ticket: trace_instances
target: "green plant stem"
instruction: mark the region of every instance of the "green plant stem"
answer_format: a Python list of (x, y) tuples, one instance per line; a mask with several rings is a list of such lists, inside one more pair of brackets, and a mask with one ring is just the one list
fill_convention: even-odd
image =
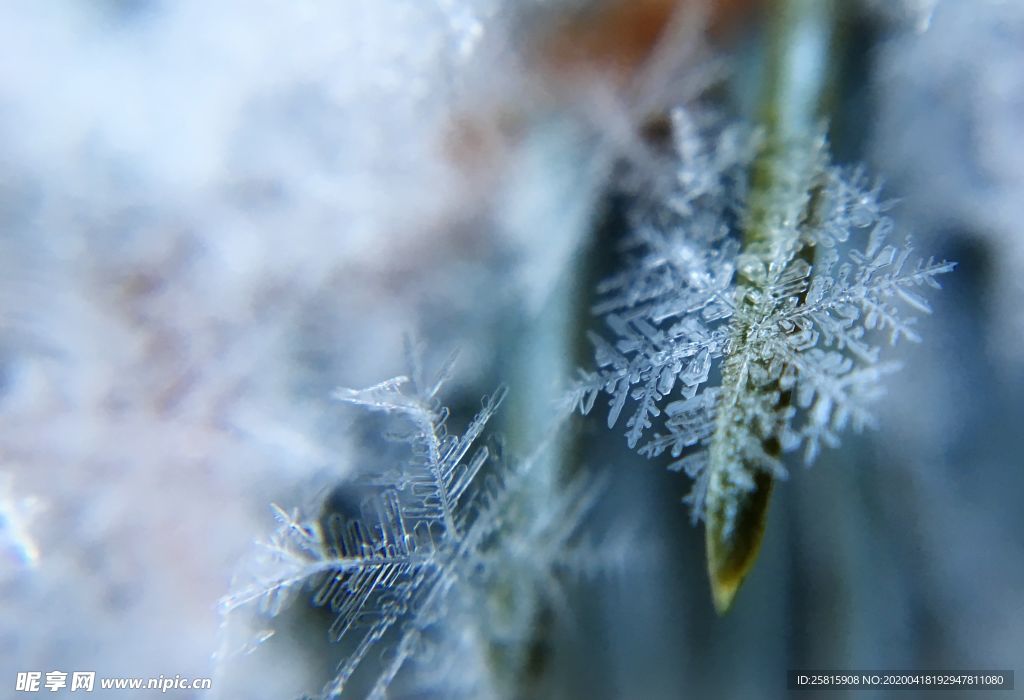
[[(738, 309), (731, 328), (731, 344), (742, 349), (752, 331), (751, 320), (758, 318), (757, 306), (764, 302), (768, 265), (779, 249), (796, 244), (791, 238), (800, 220), (810, 215), (814, 196), (807, 173), (794, 168), (790, 150), (801, 141), (811, 147), (827, 98), (830, 50), (838, 11), (838, 0), (775, 0), (762, 78), (763, 90), (759, 118), (765, 141), (752, 167), (743, 238), (743, 255), (737, 287)], [(762, 464), (754, 462), (745, 446), (751, 440), (760, 440), (764, 453), (773, 460), (781, 456), (781, 446), (775, 434), (759, 435), (740, 406), (762, 403), (771, 413), (790, 405), (790, 391), (780, 391), (777, 383), (757, 386), (751, 379), (748, 354), (733, 352), (723, 365), (723, 381), (715, 433), (709, 451), (709, 480), (706, 505), (706, 549), (713, 602), (720, 615), (730, 608), (741, 583), (755, 563), (763, 537), (773, 480)], [(752, 485), (736, 482), (737, 473), (748, 475)]]

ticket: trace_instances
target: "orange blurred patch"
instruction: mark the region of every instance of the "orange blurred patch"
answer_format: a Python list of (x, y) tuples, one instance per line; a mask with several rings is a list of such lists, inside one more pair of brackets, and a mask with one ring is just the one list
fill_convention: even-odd
[[(527, 50), (526, 65), (532, 80), (543, 88), (532, 98), (558, 101), (572, 98), (578, 88), (595, 80), (618, 87), (626, 86), (650, 58), (672, 24), (677, 12), (687, 12), (689, 7), (700, 8), (700, 0), (600, 0), (585, 10), (568, 16), (542, 31)], [(521, 104), (512, 101), (499, 105), (487, 105), (475, 112), (466, 112), (450, 121), (441, 139), (441, 152), (477, 187), (486, 188), (501, 172), (507, 155), (521, 137), (528, 117)], [(705, 14), (695, 13), (707, 21), (707, 36), (713, 44), (725, 44), (755, 18), (763, 0), (709, 0), (703, 6)], [(671, 128), (666, 115), (654, 114), (637, 126), (643, 139), (652, 145), (664, 144), (671, 136)]]
[[(648, 60), (678, 11), (685, 11), (686, 0), (606, 0), (587, 12), (560, 25), (539, 44), (538, 64), (542, 71), (559, 80), (597, 73), (619, 84), (629, 79)], [(759, 4), (759, 0), (714, 0), (706, 5), (709, 34), (714, 41), (724, 42), (753, 15)]]

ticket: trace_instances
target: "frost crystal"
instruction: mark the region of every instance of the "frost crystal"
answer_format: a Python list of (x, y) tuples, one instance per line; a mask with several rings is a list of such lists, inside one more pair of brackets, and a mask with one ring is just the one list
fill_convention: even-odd
[[(736, 148), (744, 140), (729, 130), (693, 127), (695, 120), (679, 109), (675, 115), (676, 190), (637, 209), (628, 241), (626, 270), (602, 283), (595, 308), (613, 334), (612, 340), (592, 332), (597, 371), (581, 372), (572, 397), (582, 414), (591, 411), (599, 394), (610, 395), (608, 425), (615, 426), (624, 410), (627, 443), (649, 457), (670, 453), (673, 469), (685, 470), (696, 482), (688, 499), (695, 519), (702, 516), (707, 488), (752, 491), (757, 470), (785, 476), (781, 453), (801, 448), (808, 463), (848, 425), (858, 429), (871, 423), (870, 402), (881, 394), (881, 378), (896, 366), (880, 360), (879, 331), (893, 344), (899, 339), (919, 340), (910, 311), (928, 313), (929, 306), (920, 289), (939, 286), (936, 277), (953, 269), (953, 263), (915, 258), (909, 243), (892, 243), (892, 225), (878, 191), (861, 172), (828, 164), (823, 141), (788, 145), (774, 156), (770, 197), (750, 200), (740, 207), (757, 150), (757, 138), (749, 138), (750, 147)], [(741, 249), (738, 231), (747, 232)]]
[[(494, 460), (487, 447), (474, 447), (505, 395), (504, 388), (484, 400), (482, 408), (461, 436), (447, 433), (448, 412), (436, 399), (446, 373), (433, 382), (401, 376), (362, 390), (339, 389), (337, 399), (391, 415), (400, 425), (399, 441), (412, 447), (412, 458), (397, 468), (362, 480), (373, 489), (355, 518), (338, 513), (308, 519), (274, 506), (279, 524), (240, 586), (221, 602), (225, 615), (255, 604), (263, 616), (274, 617), (300, 592), (311, 591), (312, 605), (329, 609), (335, 615), (328, 636), (344, 644), (345, 657), (319, 697), (339, 697), (374, 648), (382, 658), (369, 697), (383, 697), (394, 690), (400, 672), (415, 692), (436, 691), (445, 697), (493, 697), (509, 695), (494, 672), (494, 653), (503, 654), (520, 666), (534, 629), (530, 610), (536, 610), (542, 597), (559, 593), (562, 574), (589, 575), (602, 563), (576, 536), (582, 519), (594, 501), (599, 487), (591, 480), (574, 480), (539, 506), (526, 496), (535, 460), (526, 460), (511, 468), (486, 468)], [(254, 632), (258, 644), (273, 632)]]

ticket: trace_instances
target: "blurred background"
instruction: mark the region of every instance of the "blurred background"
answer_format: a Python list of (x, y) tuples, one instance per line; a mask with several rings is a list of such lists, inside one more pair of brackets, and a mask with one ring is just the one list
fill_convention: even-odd
[[(341, 482), (359, 468), (359, 424), (329, 397), (336, 385), (365, 386), (403, 372), (402, 336), (413, 332), (423, 341), (430, 367), (458, 348), (461, 357), (449, 399), (462, 421), (499, 380), (512, 385), (507, 430), (553, 397), (576, 365), (590, 366), (588, 297), (597, 279), (614, 269), (626, 197), (615, 190), (622, 163), (644, 167), (657, 114), (698, 99), (742, 120), (758, 97), (757, 50), (772, 6), (755, 0), (685, 3), (668, 0), (222, 0), (6, 1), (0, 4), (0, 689), (11, 696), (18, 671), (84, 670), (110, 676), (213, 676), (219, 619), (216, 607), (240, 559), (273, 527), (269, 503), (286, 505)], [(714, 615), (704, 568), (703, 531), (688, 524), (685, 479), (631, 453), (599, 414), (577, 420), (576, 463), (613, 479), (597, 519), (636, 518), (639, 548), (656, 553), (644, 567), (572, 588), (575, 615), (553, 631), (537, 696), (595, 698), (786, 697), (786, 669), (1021, 669), (1024, 652), (1024, 456), (1020, 433), (1024, 404), (1024, 5), (1017, 0), (845, 0), (835, 45), (830, 136), (837, 161), (864, 164), (896, 202), (890, 213), (923, 254), (959, 261), (921, 329), (924, 343), (895, 348), (905, 370), (891, 378), (875, 432), (854, 435), (776, 488), (762, 555), (727, 617)], [(268, 689), (304, 687), (307, 649), (295, 644), (266, 672)]]

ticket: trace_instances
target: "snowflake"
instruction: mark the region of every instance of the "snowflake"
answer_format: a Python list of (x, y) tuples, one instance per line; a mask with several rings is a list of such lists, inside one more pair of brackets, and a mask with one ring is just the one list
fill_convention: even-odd
[[(543, 603), (566, 605), (559, 594), (565, 575), (590, 576), (614, 566), (620, 545), (593, 547), (577, 538), (579, 526), (595, 501), (600, 485), (590, 478), (577, 478), (539, 502), (529, 497), (531, 472), (539, 457), (488, 472), (485, 466), (494, 460), (488, 447), (474, 448), (505, 395), (504, 388), (488, 398), (460, 437), (447, 432), (448, 409), (441, 407), (436, 398), (448, 369), (433, 382), (401, 376), (362, 390), (338, 389), (337, 399), (391, 415), (399, 425), (394, 437), (411, 447), (412, 457), (398, 468), (364, 478), (362, 484), (374, 487), (355, 518), (338, 513), (312, 519), (274, 506), (279, 525), (245, 573), (246, 580), (221, 602), (224, 615), (254, 605), (263, 619), (273, 618), (302, 591), (311, 591), (312, 605), (329, 609), (334, 616), (329, 632), (331, 640), (347, 643), (345, 656), (319, 697), (339, 697), (373, 648), (381, 652), (382, 664), (368, 697), (383, 697), (394, 690), (399, 673), (411, 666), (406, 684), (418, 691), (435, 690), (445, 697), (495, 697), (508, 695), (493, 674), (495, 646), (521, 668), (534, 631), (532, 611)], [(274, 632), (258, 631), (250, 642), (265, 642)]]
[[(707, 492), (752, 492), (757, 472), (785, 476), (782, 453), (802, 448), (806, 463), (814, 460), (822, 445), (836, 446), (839, 433), (849, 425), (857, 430), (872, 423), (870, 403), (882, 394), (881, 378), (897, 366), (880, 360), (880, 331), (892, 345), (901, 338), (919, 341), (910, 311), (931, 311), (920, 289), (939, 286), (937, 276), (952, 270), (954, 263), (914, 258), (909, 242), (891, 243), (893, 223), (885, 214), (888, 205), (861, 171), (829, 164), (823, 139), (783, 145), (771, 151), (753, 134), (738, 139), (736, 129), (721, 129), (682, 110), (674, 111), (677, 183), (673, 191), (638, 208), (626, 245), (628, 260), (624, 271), (602, 283), (594, 311), (604, 319), (614, 339), (591, 332), (597, 371), (581, 371), (571, 399), (582, 413), (590, 413), (600, 393), (609, 395), (608, 425), (614, 427), (629, 404), (625, 425), (628, 444), (650, 458), (670, 453), (672, 469), (685, 471), (696, 481), (688, 500), (695, 520), (704, 514)], [(750, 196), (751, 182), (760, 177), (772, 184)], [(851, 238), (864, 242), (848, 251)]]

